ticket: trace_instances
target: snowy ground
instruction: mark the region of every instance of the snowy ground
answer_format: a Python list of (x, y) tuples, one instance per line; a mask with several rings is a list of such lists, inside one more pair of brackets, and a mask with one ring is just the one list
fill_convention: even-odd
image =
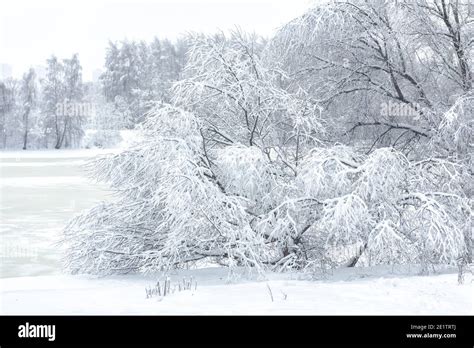
[[(154, 297), (146, 300), (145, 288), (154, 285), (158, 279), (164, 280), (158, 276), (120, 276), (101, 278), (82, 276), (49, 276), (0, 279), (1, 300), (0, 305), (0, 314), (62, 314), (66, 315), (93, 314), (111, 314), (115, 315), (134, 314), (172, 315), (183, 314), (228, 314), (291, 314), (314, 315), (370, 314), (389, 315), (473, 315), (473, 290), (470, 284), (458, 286), (456, 274), (451, 273), (428, 276), (404, 275), (385, 269), (353, 269), (336, 272), (324, 280), (297, 280), (296, 275), (269, 275), (267, 280), (250, 280), (245, 275), (229, 283), (227, 271), (218, 267), (192, 271), (183, 271), (171, 275), (172, 284), (192, 274), (197, 281), (197, 289), (176, 292), (164, 298)], [(272, 302), (267, 284), (273, 293), (274, 301)]]
[(111, 150), (94, 150), (0, 151), (0, 278), (8, 277), (57, 274), (60, 270), (60, 260), (61, 251), (55, 244), (59, 238), (65, 223), (75, 214), (84, 209), (90, 208), (97, 202), (106, 198), (107, 194), (104, 187), (94, 184), (87, 180), (81, 166), (86, 160), (100, 153), (110, 152)]
[(87, 160), (99, 154), (117, 153), (141, 137), (137, 131), (125, 130), (120, 132), (123, 140), (115, 149), (81, 149), (73, 150), (67, 149), (57, 150), (53, 149), (43, 150), (8, 150), (0, 152), (0, 278), (59, 274), (61, 269), (60, 259), (62, 251), (57, 245), (61, 232), (68, 220), (81, 211), (92, 207), (99, 201), (109, 199), (107, 187), (91, 182), (86, 176), (81, 166)]

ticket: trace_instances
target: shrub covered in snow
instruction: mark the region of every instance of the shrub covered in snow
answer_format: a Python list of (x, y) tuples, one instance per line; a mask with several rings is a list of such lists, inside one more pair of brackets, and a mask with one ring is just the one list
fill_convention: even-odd
[[(96, 178), (110, 184), (119, 197), (114, 201), (99, 205), (72, 220), (66, 229), (67, 265), (71, 272), (114, 273), (163, 270), (189, 266), (204, 260), (228, 266), (245, 266), (260, 270), (302, 269), (323, 263), (341, 265), (403, 263), (451, 263), (468, 252), (466, 236), (470, 229), (471, 202), (465, 192), (466, 173), (461, 165), (445, 157), (429, 157), (423, 160), (414, 160), (398, 150), (385, 146), (365, 154), (354, 148), (324, 142), (325, 128), (319, 105), (301, 90), (291, 92), (284, 86), (291, 82), (283, 71), (267, 64), (261, 59), (262, 43), (237, 32), (229, 39), (221, 35), (210, 37), (197, 36), (191, 50), (185, 79), (175, 86), (173, 104), (155, 107), (149, 114), (143, 126), (143, 140), (120, 153), (100, 158), (90, 165)], [(339, 251), (352, 248), (353, 253), (342, 258)]]
[[(450, 192), (431, 191), (433, 171), (452, 168), (452, 177), (456, 179), (455, 166), (446, 161), (434, 160), (411, 163), (401, 154), (391, 149), (380, 149), (368, 156), (349, 156), (344, 148), (337, 147), (325, 151), (317, 150), (309, 151), (301, 163), (301, 173), (284, 173), (282, 161), (270, 161), (258, 147), (228, 145), (212, 153), (204, 148), (200, 129), (202, 123), (195, 115), (177, 108), (169, 106), (158, 110), (147, 122), (148, 136), (138, 145), (121, 153), (97, 160), (93, 168), (98, 178), (109, 182), (120, 195), (119, 201), (100, 205), (73, 220), (66, 230), (69, 245), (68, 262), (71, 271), (99, 273), (161, 270), (183, 266), (205, 258), (226, 265), (242, 265), (251, 267), (281, 269), (311, 266), (316, 261), (333, 258), (329, 251), (336, 247), (349, 247), (360, 244), (369, 264), (415, 262), (450, 263), (467, 251), (463, 234), (470, 215), (469, 207), (455, 180), (450, 180)], [(318, 153), (325, 166), (308, 166), (306, 161), (314, 164), (314, 151)]]

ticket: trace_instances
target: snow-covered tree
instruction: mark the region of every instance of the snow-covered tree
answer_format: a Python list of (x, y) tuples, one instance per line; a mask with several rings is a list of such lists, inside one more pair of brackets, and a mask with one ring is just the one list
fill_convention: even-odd
[[(275, 262), (275, 242), (256, 228), (259, 213), (269, 209), (292, 188), (290, 180), (295, 177), (295, 168), (306, 144), (314, 143), (318, 128), (319, 110), (298, 97), (286, 93), (276, 85), (273, 72), (260, 65), (258, 57), (251, 47), (259, 43), (237, 34), (228, 40), (224, 37), (197, 37), (188, 68), (189, 77), (175, 86), (175, 106), (157, 107), (150, 115), (144, 126), (146, 139), (132, 149), (112, 158), (101, 160), (93, 166), (100, 171), (102, 179), (116, 181), (113, 186), (120, 190), (126, 187), (121, 201), (96, 208), (71, 223), (66, 232), (71, 243), (69, 260), (76, 260), (81, 263), (69, 262), (74, 271), (108, 271), (112, 268), (126, 270), (166, 268), (183, 265), (190, 261), (209, 258), (231, 265), (261, 266)], [(113, 216), (129, 216), (125, 212), (132, 207), (136, 220), (122, 221)], [(133, 237), (149, 241), (139, 245), (127, 239)], [(237, 172), (248, 170), (254, 168), (251, 177)], [(86, 253), (91, 257), (83, 260), (75, 253)], [(288, 143), (286, 149), (295, 148), (287, 153), (283, 153), (283, 142)], [(93, 243), (97, 236), (103, 241), (99, 245)], [(241, 182), (247, 182), (242, 191)], [(122, 180), (129, 181), (124, 187)], [(111, 262), (121, 266), (112, 267)]]
[(293, 89), (302, 87), (325, 108), (325, 116), (338, 121), (330, 124), (330, 133), (338, 136), (339, 141), (363, 147), (367, 153), (378, 147), (392, 146), (406, 153), (420, 154), (419, 144), (427, 142), (442, 121), (442, 116), (455, 104), (458, 97), (468, 94), (472, 89), (472, 59), (474, 26), (468, 10), (469, 0), (452, 1), (445, 0), (389, 1), (344, 0), (328, 2), (315, 8), (284, 26), (275, 37), (268, 49), (269, 59), (280, 62), (294, 79), (288, 88)]
[(107, 102), (112, 104), (115, 110), (121, 113), (129, 128), (143, 121), (143, 115), (149, 110), (154, 102), (169, 102), (171, 84), (178, 80), (184, 64), (186, 46), (179, 39), (175, 45), (168, 40), (155, 39), (149, 44), (143, 41), (138, 42), (132, 41), (123, 41), (118, 43), (110, 42), (106, 54), (105, 71), (101, 77), (103, 92)]
[(83, 135), (83, 128), (84, 119), (89, 115), (84, 115), (82, 108), (79, 107), (83, 99), (82, 68), (79, 61), (77, 53), (70, 59), (65, 59), (61, 62), (54, 56), (47, 60), (47, 73), (46, 77), (42, 82), (42, 110), (45, 120), (46, 137), (51, 133), (54, 135), (54, 146), (57, 150), (63, 147), (71, 147), (78, 146)]
[[(367, 152), (327, 140), (327, 129), (332, 126), (325, 116), (323, 108), (302, 85), (296, 89), (293, 77), (265, 57), (267, 46), (260, 38), (234, 31), (229, 38), (222, 34), (212, 36), (194, 35), (183, 79), (174, 85), (172, 104), (155, 105), (148, 115), (142, 129), (145, 138), (120, 154), (99, 158), (89, 167), (96, 179), (107, 182), (118, 195), (117, 200), (99, 205), (73, 219), (66, 229), (66, 264), (71, 272), (112, 273), (159, 270), (187, 266), (205, 260), (231, 266), (247, 266), (258, 270), (273, 269), (279, 270), (308, 268), (325, 261), (338, 265), (417, 262), (422, 264), (451, 263), (468, 253), (467, 233), (472, 216), (471, 205), (465, 186), (468, 177), (463, 165), (443, 155), (414, 159), (393, 148), (377, 148)], [(343, 250), (355, 250), (351, 255), (344, 255)], [(447, 126), (438, 129), (442, 135)]]
[(17, 116), (18, 112), (18, 108), (19, 90), (18, 81), (12, 79), (8, 79), (0, 82), (0, 129), (2, 140), (2, 148), (5, 149), (9, 145), (8, 141), (16, 131), (18, 127)]
[(1, 124), (0, 128), (2, 135), (2, 148), (21, 148), (25, 150), (28, 148), (35, 148), (40, 146), (42, 138), (42, 121), (38, 107), (39, 92), (37, 84), (35, 71), (30, 68), (19, 81), (13, 79), (9, 79), (0, 83), (0, 110)]
[(36, 76), (34, 69), (30, 68), (28, 72), (24, 74), (21, 83), (22, 114), (23, 128), (23, 150), (27, 150), (28, 138), (31, 126), (31, 116), (32, 110), (35, 106), (36, 101), (37, 97)]
[(45, 78), (42, 82), (42, 94), (43, 98), (42, 107), (42, 112), (46, 121), (47, 132), (54, 134), (54, 143), (55, 147), (59, 145), (62, 137), (63, 121), (62, 115), (58, 114), (57, 106), (61, 104), (64, 100), (63, 66), (56, 56), (53, 56), (47, 60), (47, 73)]
[[(82, 81), (82, 68), (79, 61), (78, 55), (74, 54), (71, 59), (67, 59), (63, 60), (64, 72), (64, 99), (63, 103), (71, 105), (80, 106), (83, 100), (84, 92), (84, 87)], [(56, 148), (60, 147), (64, 144), (65, 147), (77, 147), (80, 143), (81, 139), (84, 135), (83, 126), (86, 118), (89, 117), (87, 108), (82, 108), (76, 107), (77, 111), (70, 113), (66, 113), (62, 115), (64, 119), (64, 127), (62, 136), (60, 140), (56, 145)]]

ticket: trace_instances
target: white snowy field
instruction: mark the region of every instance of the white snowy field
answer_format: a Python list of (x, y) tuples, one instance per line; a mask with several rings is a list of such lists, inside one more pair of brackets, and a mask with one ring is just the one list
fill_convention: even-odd
[(90, 182), (81, 168), (81, 164), (97, 154), (111, 152), (112, 150), (48, 150), (26, 151), (0, 151), (0, 278), (26, 276), (58, 274), (61, 268), (60, 261), (61, 251), (56, 244), (59, 239), (64, 225), (73, 215), (91, 207), (97, 202), (106, 198), (107, 193), (104, 187)]
[[(153, 286), (157, 280), (163, 281), (164, 277), (135, 275), (98, 278), (87, 276), (43, 276), (0, 279), (0, 314), (9, 315), (31, 314), (58, 315), (199, 315), (260, 315), (282, 315), (286, 314), (315, 315), (473, 315), (473, 290), (470, 281), (463, 285), (458, 285), (456, 273), (447, 273), (429, 276), (420, 276), (394, 272), (387, 268), (369, 269), (357, 268), (338, 270), (323, 280), (300, 280), (294, 275), (268, 275), (266, 280), (254, 280), (244, 275), (229, 281), (227, 270), (220, 268), (208, 268), (191, 271), (181, 271), (170, 275), (171, 287), (183, 278), (193, 276), (197, 283), (197, 289), (175, 292), (165, 297), (146, 298), (145, 288)], [(268, 287), (274, 296), (272, 301)]]

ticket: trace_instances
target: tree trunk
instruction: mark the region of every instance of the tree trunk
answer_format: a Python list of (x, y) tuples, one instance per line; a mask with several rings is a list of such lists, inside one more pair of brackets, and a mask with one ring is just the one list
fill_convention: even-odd
[(24, 120), (24, 129), (23, 146), (23, 150), (25, 150), (27, 149), (28, 133), (28, 119), (30, 111), (30, 110), (28, 107), (26, 111), (25, 109), (25, 113), (23, 118)]
[(367, 247), (367, 243), (365, 243), (359, 250), (359, 252), (347, 263), (347, 267), (355, 267), (360, 258), (366, 249)]
[(56, 144), (55, 149), (60, 149), (64, 141), (65, 136), (67, 128), (67, 118), (65, 121), (63, 130), (61, 135), (58, 139)]

